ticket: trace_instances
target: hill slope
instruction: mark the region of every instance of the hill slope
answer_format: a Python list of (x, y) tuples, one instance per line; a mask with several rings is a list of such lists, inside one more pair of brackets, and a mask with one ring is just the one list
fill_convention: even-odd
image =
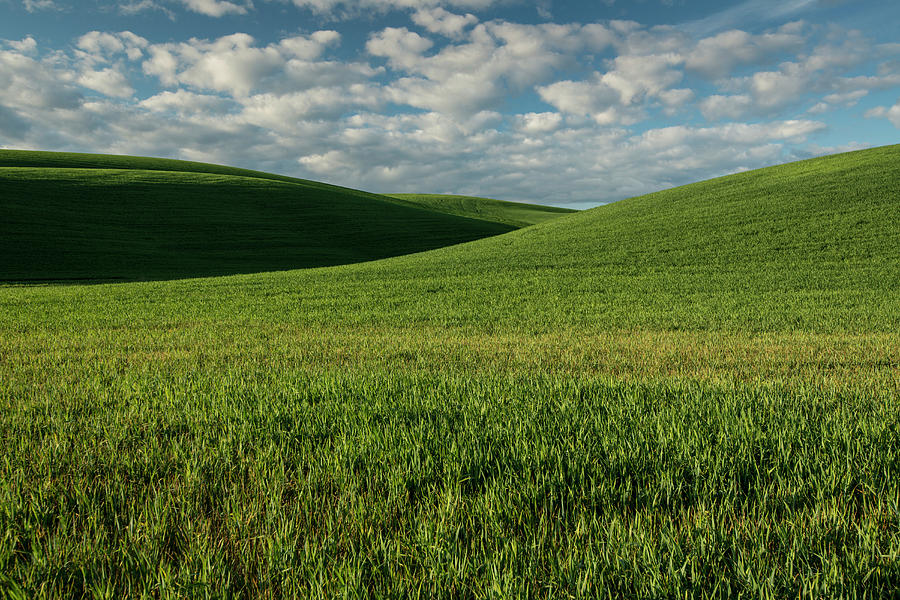
[(339, 189), (354, 192), (358, 191), (327, 184), (258, 171), (208, 163), (151, 157), (99, 154), (19, 150), (0, 150), (0, 167), (23, 167), (69, 169), (97, 169), (142, 170), (174, 172), (203, 173), (247, 177), (304, 184), (309, 186), (333, 190)]
[(455, 216), (400, 204), (381, 196), (319, 183), (224, 167), (159, 159), (5, 151), (0, 151), (0, 280), (115, 279), (164, 279), (290, 269), (358, 262), (432, 249), (510, 231), (512, 226)]
[(614, 203), (472, 244), (366, 266), (369, 277), (384, 280), (401, 279), (408, 290), (412, 278), (424, 289), (442, 286), (445, 291), (425, 296), (430, 304), (417, 312), (464, 323), (498, 322), (547, 328), (552, 323), (607, 328), (726, 328), (830, 330), (852, 328), (888, 330), (900, 324), (900, 146), (891, 146), (819, 158), (733, 175)]
[[(203, 318), (221, 318), (223, 309), (266, 320), (316, 324), (363, 323), (390, 326), (453, 326), (536, 332), (574, 327), (582, 331), (648, 329), (806, 331), (889, 331), (900, 328), (900, 145), (810, 160), (726, 177), (618, 202), (491, 238), (429, 252), (358, 265), (199, 282), (149, 290), (137, 285), (102, 289), (103, 302), (115, 303), (136, 294), (189, 295)], [(78, 291), (86, 298), (94, 292)]]
[(388, 197), (396, 199), (412, 206), (416, 206), (451, 214), (501, 223), (518, 227), (524, 227), (552, 220), (562, 215), (577, 212), (572, 209), (505, 201), (469, 196), (430, 194), (388, 194)]
[[(580, 212), (499, 236), (418, 254), (358, 265), (199, 282), (149, 290), (137, 285), (102, 289), (103, 304), (156, 292), (172, 298), (188, 294), (202, 316), (217, 320), (225, 310), (264, 320), (314, 324), (363, 323), (390, 326), (453, 326), (537, 332), (571, 328), (587, 331), (650, 329), (792, 331), (890, 331), (900, 328), (900, 146), (891, 146), (798, 162), (698, 183)], [(94, 292), (71, 290), (87, 299)]]

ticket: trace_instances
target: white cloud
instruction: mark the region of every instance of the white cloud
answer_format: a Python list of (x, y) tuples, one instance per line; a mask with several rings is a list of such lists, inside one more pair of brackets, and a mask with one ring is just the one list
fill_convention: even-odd
[(58, 10), (59, 8), (53, 0), (24, 0), (23, 5), (28, 12), (34, 12), (42, 10)]
[(175, 15), (170, 9), (154, 0), (131, 0), (127, 2), (120, 2), (117, 4), (118, 12), (124, 15), (134, 15), (146, 11), (160, 11), (167, 15), (170, 19), (175, 20)]
[(432, 41), (404, 27), (400, 28), (389, 27), (371, 36), (366, 44), (366, 49), (371, 55), (387, 58), (390, 65), (394, 68), (400, 70), (414, 70), (421, 61), (423, 54), (433, 46)]
[(854, 106), (864, 97), (870, 92), (864, 89), (848, 92), (834, 93), (825, 96), (823, 101), (817, 103), (806, 112), (814, 115), (823, 114), (835, 108), (850, 108)]
[(581, 49), (603, 49), (612, 37), (604, 26), (558, 25), (554, 24), (522, 25), (499, 21), (476, 24), (461, 42), (447, 44), (436, 53), (428, 54), (433, 46), (432, 41), (404, 28), (389, 28), (371, 35), (366, 47), (370, 54), (387, 58), (389, 67), (401, 75), (389, 85), (388, 93), (393, 102), (423, 109), (447, 112), (461, 118), (486, 110), (493, 110), (500, 106), (508, 96), (527, 92), (535, 85), (550, 80), (558, 69), (576, 64), (575, 54)]
[(732, 72), (737, 66), (758, 64), (770, 57), (782, 52), (800, 50), (806, 41), (797, 24), (792, 23), (783, 26), (774, 32), (754, 36), (742, 30), (729, 30), (713, 36), (702, 39), (687, 53), (685, 65), (689, 69), (711, 78), (721, 78)]
[(37, 49), (37, 43), (32, 36), (27, 36), (21, 40), (17, 40), (7, 41), (7, 44), (14, 50), (22, 54), (33, 54)]
[(340, 45), (341, 36), (339, 32), (331, 30), (321, 30), (313, 33), (308, 37), (298, 36), (281, 40), (278, 45), (285, 56), (309, 61), (319, 58), (328, 46)]
[(536, 88), (542, 100), (564, 113), (580, 116), (589, 116), (600, 125), (629, 124), (636, 122), (640, 119), (637, 113), (624, 111), (620, 104), (620, 97), (616, 91), (602, 82), (599, 77), (594, 81), (563, 81)]
[(77, 79), (77, 83), (82, 86), (99, 92), (111, 97), (126, 98), (133, 96), (135, 90), (132, 88), (127, 79), (121, 72), (114, 68), (107, 68), (97, 71), (89, 70), (82, 73)]
[[(801, 23), (790, 23), (770, 32), (756, 35), (737, 30), (694, 41), (682, 31), (669, 27), (641, 28), (638, 24), (627, 22), (613, 22), (605, 29), (603, 41), (617, 48), (618, 56), (606, 61), (606, 68), (581, 81), (565, 80), (538, 87), (537, 91), (544, 101), (567, 114), (589, 116), (600, 125), (631, 125), (648, 117), (647, 108), (656, 104), (668, 115), (676, 114), (697, 96), (689, 86), (676, 87), (684, 80), (686, 70), (708, 78), (721, 78), (740, 66), (764, 62), (779, 53), (802, 48), (805, 41)], [(755, 83), (763, 99), (758, 102), (748, 93), (727, 97), (720, 94), (700, 104), (699, 108), (709, 118), (737, 118), (758, 105), (781, 100), (770, 92), (766, 93), (765, 75), (760, 75)], [(791, 93), (791, 89), (782, 85), (777, 93)], [(746, 84), (740, 85), (731, 81), (730, 87), (741, 90)]]
[(38, 60), (15, 51), (0, 51), (0, 81), (5, 82), (0, 88), (0, 104), (10, 108), (30, 110), (68, 110), (75, 109), (80, 105), (82, 94), (73, 86), (74, 74), (59, 70)]
[(234, 14), (242, 15), (247, 13), (249, 8), (253, 8), (252, 2), (248, 0), (246, 4), (239, 4), (225, 0), (180, 0), (188, 9), (198, 13), (213, 17), (221, 17), (225, 15)]
[(240, 33), (222, 37), (213, 41), (197, 40), (181, 43), (156, 44), (148, 47), (149, 58), (142, 64), (145, 74), (156, 76), (165, 86), (188, 85), (196, 89), (228, 93), (235, 96), (247, 96), (265, 84), (275, 91), (316, 86), (318, 76), (327, 76), (329, 71), (344, 79), (374, 74), (374, 70), (350, 62), (346, 64), (314, 62), (328, 47), (339, 42), (340, 36), (335, 31), (320, 31), (307, 36), (295, 36), (259, 48), (251, 36)]
[[(787, 144), (798, 143), (826, 126), (815, 121), (788, 121), (751, 125), (734, 123), (702, 128), (683, 126), (664, 128), (633, 135), (622, 129), (596, 129), (589, 124), (543, 128), (544, 123), (562, 121), (557, 117), (516, 117), (516, 130), (506, 132), (494, 128), (482, 129), (479, 134), (466, 134), (443, 116), (432, 113), (427, 115), (400, 115), (393, 117), (361, 115), (347, 121), (354, 135), (337, 137), (329, 152), (316, 151), (301, 163), (312, 177), (359, 186), (364, 182), (375, 191), (415, 191), (428, 181), (428, 189), (435, 192), (479, 194), (509, 199), (556, 203), (609, 201), (718, 175), (781, 162), (797, 157), (787, 149)], [(538, 125), (542, 131), (525, 131), (529, 123)], [(461, 154), (472, 158), (460, 160)]]
[(738, 95), (711, 95), (701, 101), (699, 107), (704, 116), (709, 120), (728, 119), (737, 119), (741, 117), (752, 110), (754, 104), (752, 98), (748, 95), (740, 94)]
[[(247, 34), (153, 44), (131, 32), (87, 32), (65, 50), (46, 49), (31, 39), (0, 42), (0, 134), (4, 145), (168, 156), (246, 166), (376, 191), (418, 191), (462, 193), (541, 202), (593, 204), (828, 151), (810, 144), (827, 125), (819, 120), (788, 118), (819, 102), (829, 108), (854, 104), (870, 89), (886, 89), (900, 81), (900, 68), (890, 47), (873, 45), (835, 28), (825, 32), (826, 43), (815, 46), (816, 28), (789, 26), (758, 35), (732, 31), (699, 40), (674, 27), (647, 28), (633, 22), (527, 25), (502, 21), (480, 22), (450, 2), (395, 3), (370, 0), (372, 8), (398, 5), (409, 13), (409, 25), (373, 31), (360, 58), (341, 61), (329, 56), (342, 37), (331, 29), (260, 44)], [(900, 122), (900, 107), (875, 108), (868, 116)], [(698, 110), (710, 120), (726, 120), (700, 127), (694, 122)], [(324, 0), (323, 9), (349, 10), (348, 5)], [(753, 114), (755, 123), (739, 122)]]
[(624, 105), (632, 105), (647, 97), (654, 97), (681, 81), (683, 74), (680, 70), (673, 68), (682, 64), (684, 58), (674, 53), (639, 56), (620, 56), (613, 59), (612, 68), (600, 77), (600, 82), (614, 90), (619, 94), (620, 102)]
[(884, 118), (889, 120), (895, 127), (900, 128), (900, 99), (896, 104), (891, 107), (880, 106), (867, 111), (864, 116), (868, 118)]
[(416, 24), (423, 27), (428, 31), (432, 33), (440, 34), (453, 39), (459, 39), (463, 34), (466, 28), (478, 22), (478, 18), (469, 13), (462, 15), (451, 13), (440, 7), (418, 9), (413, 15), (412, 19)]
[[(782, 62), (776, 70), (759, 71), (744, 77), (733, 78), (720, 83), (721, 90), (735, 93), (713, 95), (702, 101), (700, 107), (704, 115), (709, 119), (775, 115), (787, 108), (804, 102), (810, 95), (849, 94), (848, 99), (859, 95), (865, 90), (884, 83), (884, 77), (847, 79), (844, 74), (867, 61), (871, 48), (869, 43), (858, 32), (843, 32), (840, 43), (827, 42), (816, 47), (809, 53), (796, 60)], [(815, 105), (812, 110), (814, 114), (826, 111), (830, 102), (826, 101)]]
[(195, 43), (186, 48), (181, 46), (190, 62), (188, 67), (180, 73), (179, 80), (199, 88), (227, 92), (236, 95), (245, 95), (260, 84), (263, 79), (277, 71), (284, 63), (284, 58), (276, 47), (268, 46), (260, 48), (253, 47), (254, 39), (246, 34), (234, 34), (220, 38), (211, 44)]
[(317, 13), (335, 15), (355, 15), (361, 12), (373, 10), (383, 12), (394, 9), (426, 9), (438, 7), (444, 7), (475, 10), (488, 8), (493, 5), (503, 4), (506, 0), (291, 0), (297, 7), (309, 9)]
[(863, 89), (849, 92), (835, 93), (825, 96), (824, 101), (833, 105), (839, 105), (847, 108), (854, 106), (864, 97), (868, 94), (868, 90)]
[(758, 72), (749, 77), (747, 86), (754, 100), (754, 106), (761, 109), (780, 108), (798, 99), (809, 90), (809, 72), (796, 63), (787, 63), (778, 71)]
[(101, 55), (108, 54), (114, 54), (118, 52), (124, 51), (124, 43), (116, 36), (108, 33), (97, 31), (92, 31), (82, 36), (77, 43), (77, 47), (89, 53)]
[(575, 115), (589, 116), (597, 123), (603, 125), (633, 124), (644, 118), (643, 103), (656, 97), (671, 108), (676, 108), (688, 100), (693, 93), (686, 89), (672, 90), (672, 86), (682, 81), (683, 73), (675, 68), (684, 60), (678, 54), (669, 53), (660, 55), (623, 55), (609, 61), (609, 69), (604, 73), (596, 72), (590, 81), (563, 81), (536, 88), (543, 100), (563, 112)]
[(170, 91), (162, 92), (139, 102), (139, 106), (157, 113), (173, 112), (179, 115), (194, 115), (203, 114), (212, 115), (224, 113), (229, 104), (227, 100), (217, 95), (198, 94), (180, 89), (174, 92)]
[(541, 113), (529, 113), (517, 116), (518, 128), (525, 133), (534, 134), (545, 134), (556, 130), (561, 126), (563, 119), (561, 114), (552, 112), (545, 112)]
[(382, 102), (381, 91), (373, 86), (362, 84), (354, 84), (346, 87), (320, 87), (281, 95), (267, 93), (254, 95), (242, 101), (243, 110), (238, 118), (248, 123), (277, 130), (297, 121), (311, 119), (335, 119), (349, 109), (374, 108)]
[(827, 112), (831, 109), (830, 105), (824, 102), (818, 102), (805, 112), (810, 115), (819, 115), (823, 114)]
[(684, 106), (695, 98), (695, 94), (693, 90), (686, 88), (678, 88), (660, 91), (657, 95), (659, 99), (669, 112), (669, 114), (674, 114), (674, 111)]
[(92, 31), (85, 34), (78, 39), (76, 45), (78, 49), (74, 55), (87, 65), (93, 65), (108, 62), (119, 57), (124, 54), (130, 60), (138, 60), (142, 58), (149, 43), (146, 39), (129, 31), (125, 31), (113, 34), (108, 32)]

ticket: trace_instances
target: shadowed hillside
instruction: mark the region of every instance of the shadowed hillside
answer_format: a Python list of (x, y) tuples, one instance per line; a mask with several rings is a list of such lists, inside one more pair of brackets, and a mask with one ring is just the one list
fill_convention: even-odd
[(359, 262), (427, 250), (510, 231), (512, 226), (436, 212), (398, 203), (381, 196), (319, 183), (224, 167), (159, 159), (6, 151), (0, 153), (0, 280), (165, 279), (291, 269)]

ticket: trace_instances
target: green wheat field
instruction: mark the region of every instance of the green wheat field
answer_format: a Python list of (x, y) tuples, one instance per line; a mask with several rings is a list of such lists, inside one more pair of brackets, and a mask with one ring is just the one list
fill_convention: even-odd
[(0, 597), (131, 598), (646, 598), (727, 597), (765, 598), (896, 597), (900, 594), (900, 145), (804, 161), (715, 179), (578, 212), (469, 197), (416, 195), (384, 196), (257, 172), (160, 159), (0, 150)]

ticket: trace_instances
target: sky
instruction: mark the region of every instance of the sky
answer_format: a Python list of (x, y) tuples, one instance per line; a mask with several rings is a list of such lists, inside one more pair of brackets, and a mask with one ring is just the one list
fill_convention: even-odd
[(900, 142), (900, 2), (859, 0), (597, 0), (576, 2), (553, 0), (123, 0), (0, 0), (0, 148), (113, 153), (197, 160), (263, 170), (377, 192), (451, 193), (582, 208), (722, 175), (808, 157)]

